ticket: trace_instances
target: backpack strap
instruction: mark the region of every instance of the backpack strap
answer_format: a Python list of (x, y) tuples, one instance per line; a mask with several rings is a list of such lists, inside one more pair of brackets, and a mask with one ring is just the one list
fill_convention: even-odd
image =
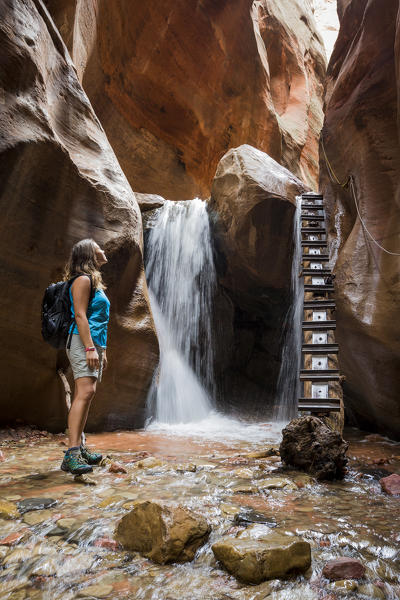
[[(90, 303), (94, 297), (95, 293), (95, 289), (93, 283), (92, 276), (89, 274), (87, 274), (90, 280), (90, 285), (91, 287), (90, 294), (89, 298), (88, 307), (89, 308)], [(70, 332), (68, 336), (66, 349), (67, 348), (69, 350), (71, 346), (72, 336), (73, 327), (70, 326)], [(75, 276), (69, 280), (69, 288), (71, 287), (73, 282), (81, 275), (77, 275)], [(74, 317), (71, 322), (71, 326), (74, 322), (76, 322)]]

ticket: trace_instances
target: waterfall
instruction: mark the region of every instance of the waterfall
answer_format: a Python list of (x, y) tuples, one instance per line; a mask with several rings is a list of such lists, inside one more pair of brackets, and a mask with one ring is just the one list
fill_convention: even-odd
[(205, 202), (197, 198), (189, 201), (167, 202), (157, 210), (149, 223), (150, 230), (146, 244), (146, 274), (149, 287), (151, 305), (160, 345), (160, 363), (149, 394), (148, 405), (151, 417), (162, 423), (186, 423), (205, 419), (211, 412), (215, 395), (214, 366), (214, 355), (212, 339), (212, 304), (216, 283), (216, 275), (213, 260), (208, 214)]
[(281, 366), (277, 384), (276, 401), (274, 411), (274, 416), (277, 421), (288, 421), (297, 415), (297, 402), (300, 391), (299, 373), (301, 357), (302, 333), (303, 290), (301, 284), (302, 280), (299, 276), (302, 252), (300, 230), (301, 206), (301, 196), (297, 196), (296, 201), (296, 210), (294, 216), (293, 236), (294, 246), (291, 273), (291, 293), (292, 301), (286, 316), (284, 326), (284, 340), (281, 358)]

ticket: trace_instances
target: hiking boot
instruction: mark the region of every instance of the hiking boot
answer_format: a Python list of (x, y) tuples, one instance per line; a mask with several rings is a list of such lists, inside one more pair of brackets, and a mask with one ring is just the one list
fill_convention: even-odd
[(97, 465), (102, 459), (102, 454), (95, 452), (90, 452), (86, 445), (81, 445), (80, 448), (81, 454), (83, 459), (90, 465)]
[(61, 469), (66, 472), (69, 472), (74, 475), (79, 475), (91, 472), (93, 471), (92, 467), (83, 459), (81, 452), (79, 448), (74, 448), (66, 451), (61, 465)]

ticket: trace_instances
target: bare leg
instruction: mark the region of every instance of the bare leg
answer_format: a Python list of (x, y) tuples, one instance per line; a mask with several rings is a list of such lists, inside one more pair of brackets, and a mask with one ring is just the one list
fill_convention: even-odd
[(86, 423), (91, 402), (95, 394), (97, 380), (93, 377), (82, 377), (75, 380), (75, 385), (74, 396), (71, 408), (68, 415), (69, 443), (69, 447), (80, 446), (82, 433)]

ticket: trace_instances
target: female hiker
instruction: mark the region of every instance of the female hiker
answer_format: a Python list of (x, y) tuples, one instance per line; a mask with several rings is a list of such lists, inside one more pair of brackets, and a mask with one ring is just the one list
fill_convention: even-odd
[(82, 435), (86, 422), (91, 402), (95, 394), (97, 382), (101, 381), (102, 372), (107, 366), (106, 346), (110, 303), (104, 291), (105, 287), (99, 269), (107, 260), (104, 252), (93, 239), (84, 239), (75, 244), (72, 249), (69, 261), (66, 266), (64, 280), (74, 279), (69, 290), (73, 320), (67, 342), (67, 353), (73, 373), (75, 384), (74, 396), (68, 417), (69, 445), (60, 468), (75, 475), (89, 472), (93, 470), (91, 465), (100, 463), (102, 454), (90, 452), (82, 440)]

